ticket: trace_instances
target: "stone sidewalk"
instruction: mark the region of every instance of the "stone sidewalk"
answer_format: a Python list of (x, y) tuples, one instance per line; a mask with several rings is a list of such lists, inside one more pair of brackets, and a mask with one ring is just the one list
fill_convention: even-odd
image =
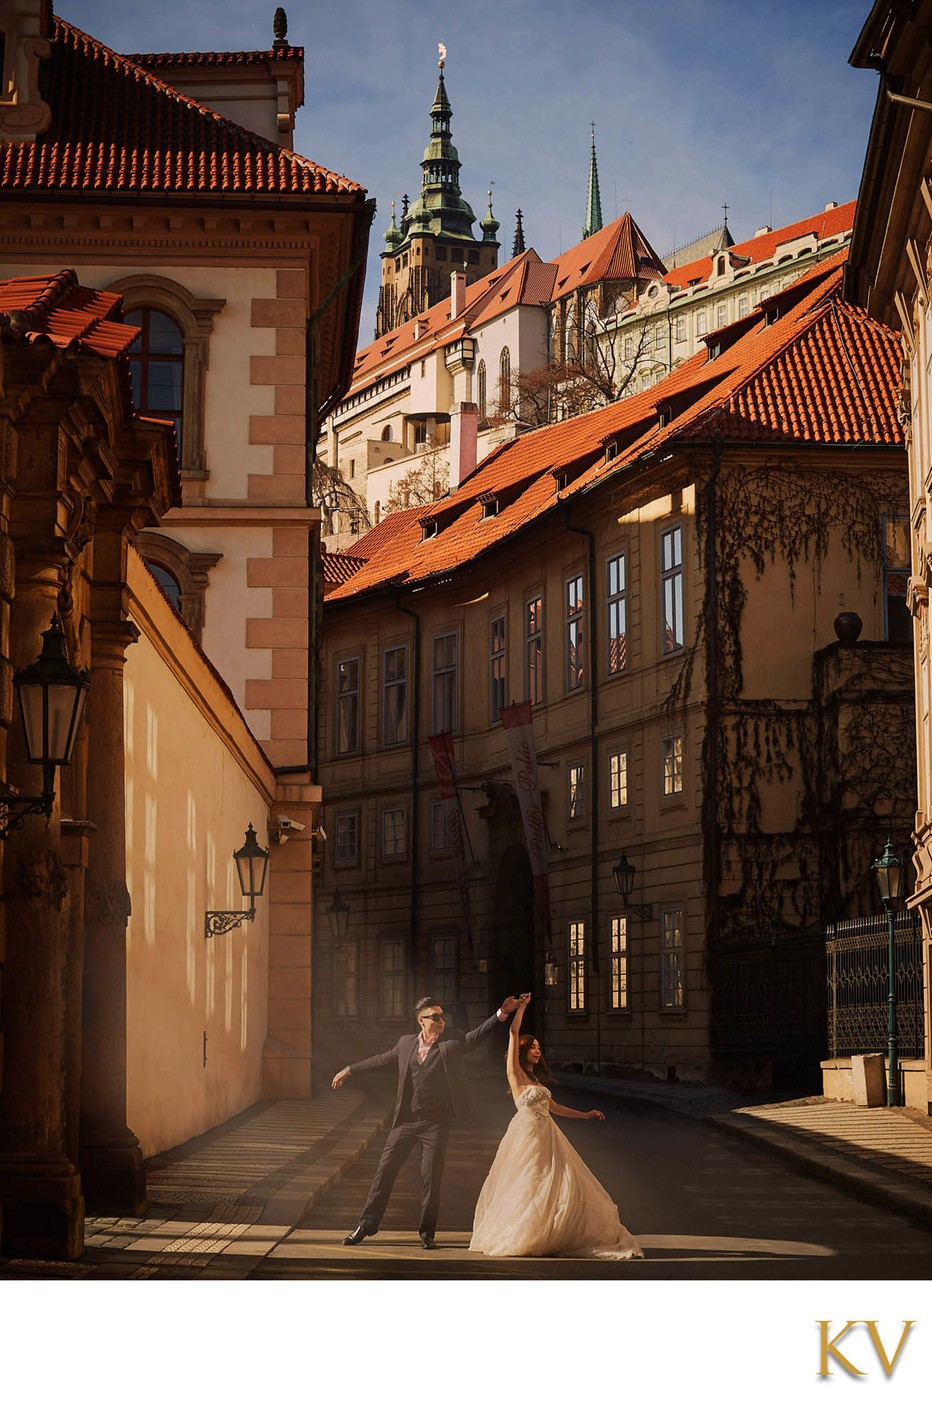
[[(348, 1089), (309, 1100), (259, 1103), (231, 1121), (147, 1163), (149, 1205), (143, 1218), (89, 1217), (86, 1223), (86, 1253), (74, 1263), (0, 1258), (0, 1279), (240, 1279), (249, 1277), (266, 1258), (286, 1257), (304, 1214), (335, 1184), (383, 1129), (387, 1102)], [(910, 1109), (870, 1109), (820, 1098), (770, 1098), (678, 1083), (612, 1080), (569, 1072), (556, 1072), (557, 1089), (604, 1096), (674, 1111), (776, 1153), (801, 1171), (816, 1175), (925, 1226), (932, 1227), (932, 1121)], [(400, 1236), (396, 1244), (407, 1257), (412, 1240)]]

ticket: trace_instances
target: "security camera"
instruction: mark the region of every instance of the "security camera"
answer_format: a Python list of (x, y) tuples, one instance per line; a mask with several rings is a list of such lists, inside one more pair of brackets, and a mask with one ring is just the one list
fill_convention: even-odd
[(284, 832), (300, 832), (304, 830), (307, 825), (291, 819), (285, 815), (278, 815), (277, 818), (280, 829)]
[(322, 843), (327, 842), (327, 835), (323, 825), (319, 825), (311, 830), (311, 837)]

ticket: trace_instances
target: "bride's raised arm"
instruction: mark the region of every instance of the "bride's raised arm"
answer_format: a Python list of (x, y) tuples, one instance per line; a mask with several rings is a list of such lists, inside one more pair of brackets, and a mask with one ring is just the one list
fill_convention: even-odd
[(529, 1082), (519, 1063), (519, 1040), (522, 1020), (530, 998), (530, 993), (523, 993), (518, 999), (518, 1004), (509, 1024), (509, 1039), (506, 1063), (506, 1072), (509, 1085), (514, 1095)]

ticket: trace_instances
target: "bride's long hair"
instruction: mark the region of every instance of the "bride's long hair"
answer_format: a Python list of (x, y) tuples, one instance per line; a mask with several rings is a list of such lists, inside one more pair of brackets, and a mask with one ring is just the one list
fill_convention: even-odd
[(520, 1034), (518, 1040), (518, 1059), (520, 1067), (529, 1078), (542, 1085), (549, 1087), (552, 1082), (551, 1072), (542, 1054), (535, 1067), (531, 1067), (527, 1059), (527, 1053), (532, 1044), (537, 1040), (536, 1036), (529, 1034)]

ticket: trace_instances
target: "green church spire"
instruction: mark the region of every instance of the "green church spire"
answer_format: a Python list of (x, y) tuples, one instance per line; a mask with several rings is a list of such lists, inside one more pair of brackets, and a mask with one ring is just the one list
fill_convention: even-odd
[(602, 228), (603, 224), (600, 195), (595, 140), (595, 126), (593, 122), (592, 131), (587, 203), (586, 222), (583, 231), (583, 239), (587, 238)]
[(448, 237), (475, 240), (472, 229), (476, 218), (472, 209), (462, 196), (459, 183), (460, 163), (457, 150), (452, 141), (451, 128), (452, 111), (446, 89), (443, 72), (447, 49), (441, 44), (439, 65), (440, 71), (436, 94), (430, 111), (432, 123), (431, 136), (421, 163), (422, 173), (421, 196), (411, 207), (405, 235), (418, 230)]

